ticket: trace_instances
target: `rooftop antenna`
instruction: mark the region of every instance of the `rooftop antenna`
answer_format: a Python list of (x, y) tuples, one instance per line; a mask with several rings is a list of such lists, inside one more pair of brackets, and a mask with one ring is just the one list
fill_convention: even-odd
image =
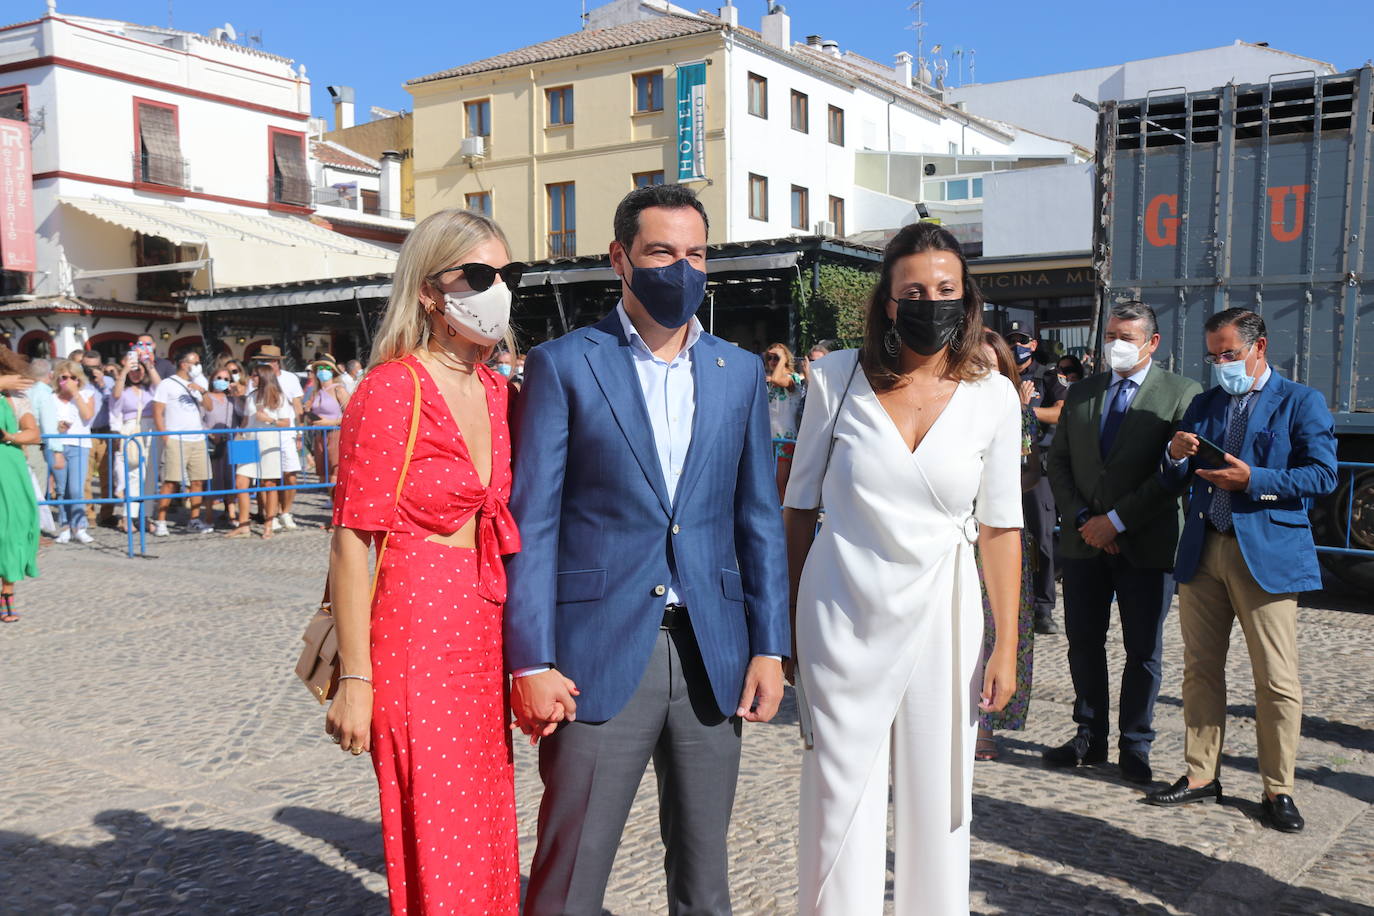
[(581, 10), (580, 17), (582, 30), (588, 29), (589, 17), (587, 10), (586, 0), (581, 0)]
[(174, 0), (168, 0), (168, 29), (174, 29)]
[(905, 28), (916, 32), (917, 60), (917, 74), (924, 74), (926, 70), (926, 61), (924, 55), (924, 31), (927, 24), (923, 18), (924, 0), (916, 0), (907, 8), (915, 12), (915, 18), (911, 24)]
[(970, 49), (968, 53), (969, 61), (969, 82), (972, 84), (976, 84), (976, 49)]
[(953, 52), (953, 56), (957, 59), (958, 85), (963, 85), (963, 61), (964, 49), (960, 46), (956, 46)]

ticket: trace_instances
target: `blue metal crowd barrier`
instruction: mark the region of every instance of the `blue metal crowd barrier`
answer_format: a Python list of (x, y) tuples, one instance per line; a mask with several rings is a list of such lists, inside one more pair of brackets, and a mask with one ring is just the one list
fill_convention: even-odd
[[(151, 431), (128, 434), (102, 433), (45, 435), (43, 439), (82, 440), (115, 440), (125, 449), (133, 448), (139, 460), (136, 467), (143, 468), (143, 445), (140, 439), (173, 436), (182, 437), (200, 435), (207, 439), (211, 436), (239, 436), (263, 432), (328, 434), (338, 428), (327, 426), (302, 426), (282, 427), (272, 426), (194, 431)], [(189, 498), (193, 491), (182, 491), (166, 495), (159, 493), (131, 496), (129, 464), (125, 461), (124, 497), (96, 497), (77, 499), (43, 499), (38, 504), (47, 506), (84, 505), (123, 505), (126, 522), (128, 556), (134, 557), (134, 526), (128, 523), (133, 505), (175, 498)], [(1357, 472), (1374, 470), (1374, 462), (1338, 462), (1338, 472), (1350, 473), (1344, 503), (1345, 519), (1343, 545), (1317, 544), (1317, 552), (1326, 554), (1374, 558), (1374, 549), (1351, 547)], [(242, 494), (331, 489), (328, 470), (329, 450), (324, 448), (325, 467), (316, 469), (318, 483), (195, 491), (194, 495), (203, 499)], [(141, 522), (138, 527), (138, 554), (146, 554), (146, 525), (147, 509), (140, 512)], [(112, 479), (115, 450), (111, 448), (105, 457), (110, 467), (106, 479)], [(774, 437), (774, 443), (792, 443), (796, 440), (786, 437)], [(304, 434), (299, 448), (304, 452)], [(47, 493), (46, 480), (42, 489)]]
[[(228, 436), (231, 444), (236, 441), (257, 444), (255, 439), (237, 438), (258, 433), (302, 433), (327, 434), (338, 430), (337, 426), (271, 426), (176, 431), (143, 431), (127, 434), (114, 433), (58, 434), (44, 435), (42, 440), (104, 440), (117, 442), (126, 455), (131, 451), (137, 460), (133, 466), (137, 472), (131, 473), (127, 456), (124, 462), (123, 497), (99, 497), (94, 492), (91, 498), (39, 500), (38, 505), (53, 507), (72, 505), (92, 506), (109, 505), (123, 506), (126, 530), (126, 553), (131, 558), (135, 556), (134, 527), (138, 529), (138, 555), (146, 554), (148, 509), (144, 504), (165, 499), (212, 498), (292, 490), (299, 491), (332, 489), (333, 484), (329, 482), (329, 449), (323, 449), (325, 467), (316, 469), (318, 482), (198, 491), (182, 490), (167, 494), (156, 492), (133, 496), (133, 482), (146, 475), (143, 439), (201, 437), (205, 440), (208, 456), (210, 436)], [(110, 448), (105, 457), (107, 464), (106, 480), (114, 479), (115, 448)], [(135, 504), (140, 505), (139, 524), (131, 524)], [(304, 453), (305, 435), (299, 438), (298, 450)], [(156, 476), (160, 487), (163, 482), (159, 471)], [(45, 494), (49, 491), (45, 479), (42, 489)]]

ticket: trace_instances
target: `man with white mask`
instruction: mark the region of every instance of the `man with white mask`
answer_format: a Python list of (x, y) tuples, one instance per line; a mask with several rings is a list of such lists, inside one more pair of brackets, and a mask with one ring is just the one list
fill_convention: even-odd
[(1161, 680), (1162, 630), (1174, 590), (1172, 569), (1182, 523), (1181, 501), (1159, 474), (1161, 449), (1169, 442), (1192, 399), (1202, 390), (1198, 383), (1153, 365), (1152, 356), (1160, 344), (1155, 312), (1145, 303), (1129, 302), (1113, 306), (1104, 336), (1109, 371), (1090, 377), (1069, 389), (1048, 461), (1048, 472), (1062, 517), (1060, 544), (1068, 657), (1075, 690), (1074, 718), (1078, 732), (1067, 744), (1044, 751), (1047, 766), (1069, 767), (1106, 761), (1110, 711), (1106, 640), (1114, 594), (1118, 602), (1125, 655), (1119, 699), (1119, 765), (1123, 779), (1149, 785), (1153, 707)]

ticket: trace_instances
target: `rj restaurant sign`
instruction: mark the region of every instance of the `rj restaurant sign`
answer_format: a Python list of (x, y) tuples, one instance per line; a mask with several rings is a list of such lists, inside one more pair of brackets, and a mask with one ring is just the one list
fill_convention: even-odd
[(0, 264), (5, 270), (32, 272), (36, 270), (30, 134), (28, 123), (7, 119), (0, 119)]

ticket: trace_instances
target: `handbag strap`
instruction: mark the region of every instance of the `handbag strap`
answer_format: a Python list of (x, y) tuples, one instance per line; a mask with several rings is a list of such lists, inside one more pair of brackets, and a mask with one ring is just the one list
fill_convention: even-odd
[[(409, 429), (403, 461), (396, 487), (393, 512), (398, 506), (410, 464), (417, 435), (421, 409), (421, 384), (419, 376), (413, 367), (403, 360), (396, 360), (411, 374), (413, 385), (413, 399)], [(391, 532), (389, 530), (384, 533), (377, 550), (369, 598), (369, 605), (375, 595), (387, 543)], [(332, 605), (330, 583), (331, 575), (327, 572), (320, 608), (324, 613), (332, 613)]]
[(859, 368), (861, 360), (861, 351), (856, 353), (855, 362), (834, 412), (828, 445), (827, 453), (820, 480), (822, 487), (828, 471), (828, 467), (833, 453), (835, 442), (835, 433), (840, 414)]

